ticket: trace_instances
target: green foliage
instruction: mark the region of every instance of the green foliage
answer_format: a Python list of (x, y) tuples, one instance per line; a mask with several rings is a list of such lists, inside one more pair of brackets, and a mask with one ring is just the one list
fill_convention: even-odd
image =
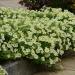
[(26, 57), (27, 58), (32, 59), (42, 64), (42, 63), (50, 65), (54, 64), (59, 61), (59, 56), (64, 54), (64, 51), (67, 50), (75, 50), (75, 15), (66, 10), (62, 11), (62, 9), (48, 8), (44, 8), (39, 11), (29, 10), (25, 9), (16, 9), (4, 8), (0, 8), (0, 59), (14, 59), (22, 57)]
[(7, 75), (6, 71), (0, 66), (0, 75)]

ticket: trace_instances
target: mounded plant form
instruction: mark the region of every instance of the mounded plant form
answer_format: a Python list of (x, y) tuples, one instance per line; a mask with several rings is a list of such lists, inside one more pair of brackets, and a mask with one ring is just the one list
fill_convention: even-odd
[(54, 64), (59, 61), (60, 57), (60, 56), (64, 54), (64, 51), (75, 50), (75, 15), (67, 10), (62, 11), (62, 9), (58, 8), (59, 9), (53, 8), (45, 8), (45, 7), (39, 11), (29, 10), (25, 9), (16, 9), (4, 8), (0, 8), (0, 59), (4, 60), (7, 59), (14, 59), (24, 57), (34, 60), (35, 60), (36, 64), (37, 62), (41, 64), (47, 64), (49, 66)]

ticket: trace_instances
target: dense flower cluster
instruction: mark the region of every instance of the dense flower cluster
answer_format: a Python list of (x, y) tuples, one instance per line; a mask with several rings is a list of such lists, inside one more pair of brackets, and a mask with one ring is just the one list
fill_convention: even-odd
[(0, 75), (7, 75), (6, 71), (0, 66)]
[(65, 50), (75, 50), (75, 15), (66, 10), (62, 11), (62, 9), (48, 8), (44, 8), (39, 11), (29, 10), (25, 9), (16, 9), (4, 8), (0, 8), (0, 59), (13, 59), (17, 58), (24, 57), (31, 59), (33, 59), (41, 63), (49, 64), (50, 65), (54, 64), (59, 61), (59, 55), (63, 55)]

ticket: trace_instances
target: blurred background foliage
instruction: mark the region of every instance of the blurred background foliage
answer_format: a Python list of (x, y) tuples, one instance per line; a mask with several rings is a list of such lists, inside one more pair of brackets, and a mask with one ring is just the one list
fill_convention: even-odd
[(22, 0), (19, 2), (23, 5), (27, 6), (29, 10), (30, 9), (33, 9), (34, 10), (42, 8), (44, 5), (47, 6), (49, 6), (57, 8), (67, 9), (75, 13), (75, 0)]

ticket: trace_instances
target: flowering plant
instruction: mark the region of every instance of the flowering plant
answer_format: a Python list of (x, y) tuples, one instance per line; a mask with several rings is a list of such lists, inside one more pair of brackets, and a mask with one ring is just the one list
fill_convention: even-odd
[(7, 75), (6, 71), (0, 66), (0, 75)]
[(75, 15), (67, 10), (62, 11), (62, 9), (58, 8), (59, 9), (51, 8), (44, 8), (39, 11), (29, 10), (25, 9), (16, 9), (4, 8), (0, 8), (0, 59), (15, 59), (17, 58), (24, 57), (35, 60), (36, 61), (41, 64), (42, 63), (49, 65), (52, 65), (59, 61), (59, 56), (64, 54), (64, 51), (69, 50), (75, 50)]

